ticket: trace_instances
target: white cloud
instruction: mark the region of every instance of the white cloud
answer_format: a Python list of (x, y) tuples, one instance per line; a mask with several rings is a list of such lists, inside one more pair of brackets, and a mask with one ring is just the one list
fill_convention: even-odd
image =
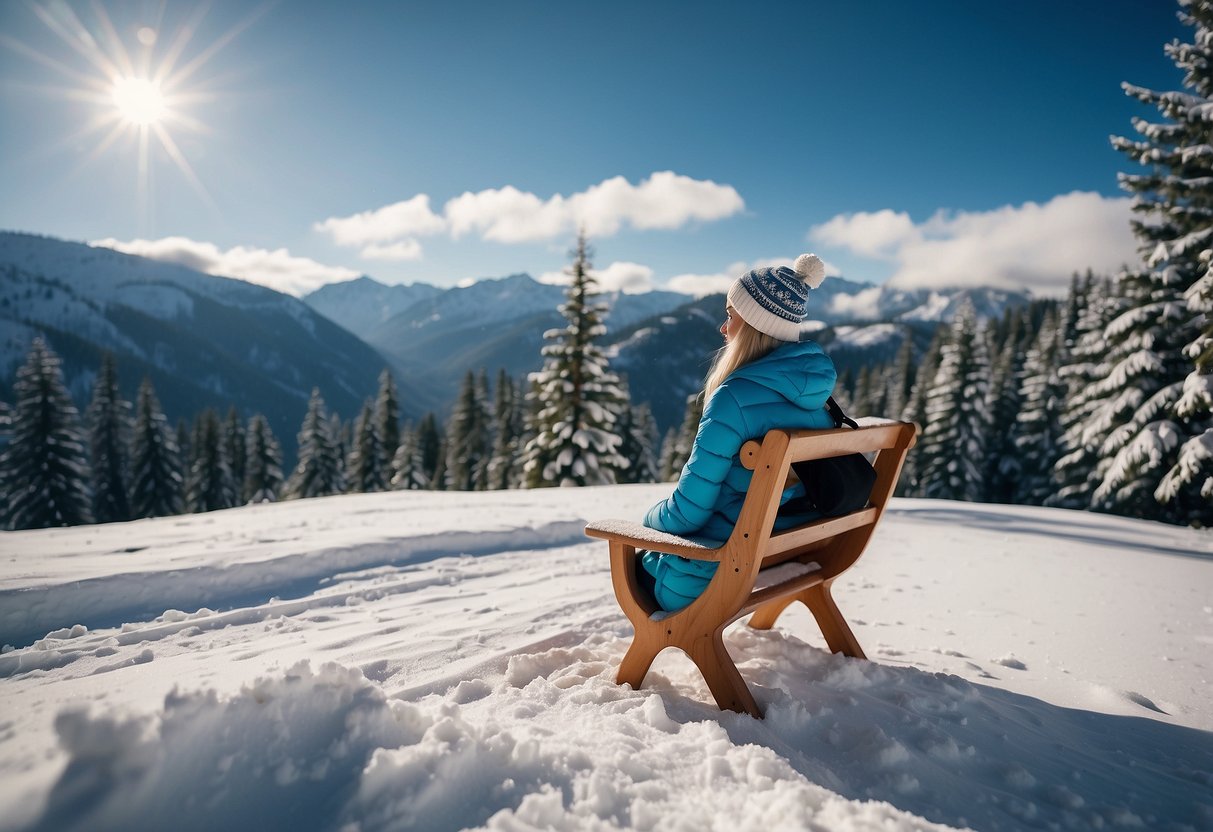
[(572, 223), (585, 226), (588, 235), (601, 237), (614, 235), (626, 223), (637, 229), (674, 229), (693, 221), (709, 222), (726, 218), (744, 210), (744, 201), (733, 187), (704, 180), (696, 180), (668, 171), (654, 172), (648, 179), (633, 187), (622, 175), (606, 180), (569, 199)]
[(422, 248), (419, 242), (413, 239), (407, 239), (399, 242), (388, 244), (372, 244), (363, 248), (360, 254), (362, 258), (370, 260), (393, 261), (414, 261), (422, 259)]
[(430, 209), (428, 195), (419, 194), (410, 199), (346, 217), (332, 217), (314, 224), (313, 229), (330, 234), (336, 244), (347, 246), (361, 246), (386, 243), (402, 239), (439, 233), (446, 229), (447, 222)]
[(238, 278), (296, 296), (302, 296), (326, 284), (356, 278), (361, 273), (347, 268), (328, 266), (304, 257), (293, 256), (284, 248), (269, 250), (238, 246), (224, 251), (212, 243), (196, 241), (181, 237), (168, 237), (157, 240), (138, 239), (124, 242), (111, 238), (93, 241), (93, 245), (181, 265), (210, 274)]
[(603, 291), (620, 291), (630, 294), (637, 294), (650, 291), (653, 287), (653, 269), (641, 264), (624, 261), (618, 261), (612, 263), (604, 269), (595, 270), (594, 275)]
[[(604, 292), (621, 291), (628, 294), (638, 294), (650, 291), (653, 287), (653, 269), (642, 264), (623, 261), (617, 261), (604, 268), (593, 268), (591, 274), (598, 284), (598, 288)], [(555, 285), (568, 285), (571, 278), (565, 271), (543, 273), (537, 278), (538, 282)]]
[(836, 216), (827, 222), (812, 229), (811, 238), (820, 244), (846, 248), (860, 255), (875, 258), (887, 258), (893, 255), (901, 245), (913, 238), (917, 232), (908, 214), (885, 209), (877, 212)]
[(908, 288), (988, 285), (1011, 289), (1027, 289), (1038, 295), (1060, 295), (1067, 290), (1072, 273), (1089, 269), (1104, 273), (1116, 271), (1124, 264), (1139, 262), (1135, 239), (1130, 229), (1130, 199), (1110, 198), (1085, 191), (1059, 195), (1043, 204), (1031, 202), (983, 212), (938, 212), (924, 223), (906, 225), (910, 217), (888, 211), (839, 216), (810, 230), (809, 238), (822, 244), (840, 246), (862, 256), (891, 259), (897, 266), (887, 285)]
[(447, 202), (443, 211), (449, 222), (452, 236), (457, 238), (476, 231), (483, 239), (506, 243), (527, 242), (552, 238), (569, 230), (568, 210), (565, 198), (557, 194), (545, 202), (532, 193), (523, 192), (511, 186), (500, 189), (489, 189), (474, 193), (467, 192)]
[(744, 201), (734, 188), (707, 180), (697, 180), (669, 171), (659, 171), (635, 185), (618, 175), (571, 195), (554, 194), (546, 199), (511, 186), (466, 193), (446, 201), (441, 216), (429, 208), (429, 196), (422, 193), (405, 201), (346, 217), (334, 217), (315, 223), (314, 229), (329, 234), (337, 244), (353, 246), (380, 245), (403, 240), (414, 244), (416, 237), (446, 232), (455, 238), (477, 233), (484, 240), (510, 244), (544, 241), (571, 234), (583, 226), (590, 237), (610, 237), (626, 226), (638, 229), (675, 229), (693, 222), (708, 222), (726, 218), (744, 210)]
[(667, 281), (665, 289), (700, 297), (719, 292), (726, 292), (732, 284), (745, 270), (743, 264), (737, 263), (721, 272), (709, 274), (695, 273), (686, 273), (674, 276)]
[(830, 311), (837, 315), (857, 318), (878, 319), (882, 291), (880, 287), (875, 286), (870, 288), (861, 290), (854, 295), (840, 294), (834, 295), (831, 300)]
[[(758, 259), (750, 262), (740, 261), (732, 263), (719, 272), (711, 273), (688, 273), (677, 275), (669, 279), (664, 287), (669, 290), (701, 297), (715, 293), (725, 293), (737, 279), (752, 269), (765, 268), (776, 266), (790, 266), (796, 258), (775, 257)], [(841, 272), (832, 263), (823, 260), (827, 276), (838, 276)]]

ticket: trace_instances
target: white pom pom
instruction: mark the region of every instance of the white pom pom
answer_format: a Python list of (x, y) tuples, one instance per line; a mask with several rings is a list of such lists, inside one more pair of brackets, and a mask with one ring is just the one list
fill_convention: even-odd
[(802, 254), (795, 260), (794, 270), (804, 281), (809, 287), (815, 289), (819, 287), (826, 277), (824, 262), (814, 254)]

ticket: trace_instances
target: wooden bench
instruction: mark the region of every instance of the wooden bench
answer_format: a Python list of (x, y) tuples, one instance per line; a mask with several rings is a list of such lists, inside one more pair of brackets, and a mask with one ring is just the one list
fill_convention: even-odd
[[(915, 444), (918, 428), (912, 423), (886, 421), (849, 429), (792, 432), (772, 429), (761, 441), (746, 441), (740, 452), (742, 464), (754, 472), (735, 530), (723, 546), (714, 549), (628, 521), (608, 520), (588, 524), (585, 534), (609, 541), (612, 582), (618, 602), (635, 629), (634, 639), (620, 665), (616, 681), (639, 689), (655, 657), (668, 646), (682, 649), (699, 668), (720, 708), (746, 713), (761, 719), (762, 713), (723, 644), (723, 632), (730, 623), (753, 612), (749, 626), (768, 630), (791, 603), (801, 601), (811, 610), (831, 650), (862, 659), (865, 654), (831, 597), (831, 584), (860, 558), (893, 492), (908, 450)], [(772, 532), (791, 462), (857, 453), (876, 453), (873, 463), (878, 475), (867, 507), (844, 516), (821, 519), (786, 531)], [(680, 611), (655, 615), (660, 608), (637, 581), (637, 550), (653, 550), (721, 564), (703, 594)], [(761, 569), (793, 561), (818, 567), (769, 586), (755, 588)]]

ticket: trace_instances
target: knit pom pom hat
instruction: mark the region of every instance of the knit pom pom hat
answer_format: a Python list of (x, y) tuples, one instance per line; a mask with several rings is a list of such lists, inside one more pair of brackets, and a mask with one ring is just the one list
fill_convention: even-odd
[(728, 291), (727, 302), (750, 326), (781, 341), (797, 342), (800, 337), (800, 325), (805, 317), (809, 288), (818, 288), (825, 278), (824, 262), (814, 254), (801, 254), (792, 268), (784, 266), (751, 270), (736, 281)]

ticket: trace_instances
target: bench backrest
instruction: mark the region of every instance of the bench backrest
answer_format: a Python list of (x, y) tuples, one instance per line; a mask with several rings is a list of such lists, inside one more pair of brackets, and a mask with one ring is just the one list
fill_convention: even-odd
[[(713, 581), (704, 596), (705, 606), (730, 615), (743, 609), (760, 568), (801, 557), (819, 562), (824, 580), (832, 580), (852, 565), (862, 553), (894, 489), (908, 450), (915, 444), (918, 428), (913, 423), (888, 422), (855, 428), (803, 431), (772, 430), (760, 441), (745, 442), (741, 450), (741, 464), (755, 472), (733, 533), (720, 551), (720, 569), (735, 573), (740, 580)], [(846, 515), (818, 520), (779, 533), (772, 530), (791, 463), (853, 453), (875, 454), (873, 465), (877, 475), (867, 507)]]

